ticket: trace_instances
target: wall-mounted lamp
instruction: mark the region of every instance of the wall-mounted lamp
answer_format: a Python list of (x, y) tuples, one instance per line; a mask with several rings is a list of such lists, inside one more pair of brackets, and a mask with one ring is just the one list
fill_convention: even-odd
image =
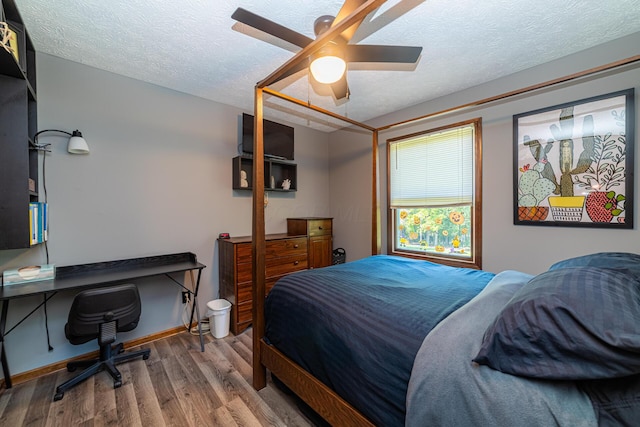
[(346, 69), (346, 63), (340, 50), (339, 47), (334, 44), (328, 44), (320, 49), (317, 53), (313, 54), (311, 59), (310, 70), (316, 81), (325, 84), (331, 84), (337, 82), (343, 75)]
[(88, 146), (80, 131), (76, 130), (71, 133), (62, 130), (52, 129), (47, 129), (37, 132), (34, 136), (34, 144), (38, 147), (38, 136), (43, 133), (48, 132), (56, 132), (65, 134), (70, 136), (68, 142), (67, 151), (72, 154), (89, 154), (90, 151)]

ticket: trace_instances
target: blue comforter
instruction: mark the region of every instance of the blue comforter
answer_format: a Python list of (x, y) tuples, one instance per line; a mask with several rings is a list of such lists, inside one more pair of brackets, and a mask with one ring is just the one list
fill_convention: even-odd
[(390, 256), (379, 255), (344, 264), (291, 274), (278, 281), (267, 297), (265, 308), (267, 341), (331, 388), (378, 426), (402, 426), (405, 421), (405, 399), (414, 359), (425, 337), (437, 324), (477, 295), (493, 277), (493, 273), (469, 269), (455, 268), (428, 262)]

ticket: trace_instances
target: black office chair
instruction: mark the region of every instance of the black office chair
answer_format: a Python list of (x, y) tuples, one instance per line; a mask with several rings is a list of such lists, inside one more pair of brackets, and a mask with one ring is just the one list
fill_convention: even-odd
[(106, 369), (114, 379), (114, 389), (122, 386), (122, 376), (114, 365), (141, 356), (146, 360), (149, 356), (150, 349), (139, 350), (125, 353), (122, 344), (112, 346), (116, 339), (116, 332), (124, 332), (132, 330), (137, 326), (141, 312), (141, 303), (137, 287), (132, 284), (125, 284), (111, 287), (92, 289), (78, 293), (75, 297), (69, 313), (68, 322), (65, 326), (65, 334), (70, 343), (76, 345), (82, 344), (97, 338), (100, 346), (100, 355), (99, 359), (74, 361), (67, 364), (67, 371), (74, 372), (78, 367), (85, 368), (80, 374), (57, 387), (54, 402), (62, 399), (66, 391), (95, 374)]

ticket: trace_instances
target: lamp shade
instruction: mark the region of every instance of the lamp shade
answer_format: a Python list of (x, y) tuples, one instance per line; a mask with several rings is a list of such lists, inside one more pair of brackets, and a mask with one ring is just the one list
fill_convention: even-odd
[(310, 71), (316, 81), (325, 84), (331, 84), (337, 82), (343, 75), (346, 69), (346, 63), (342, 57), (338, 48), (333, 45), (327, 45), (319, 50), (317, 54), (312, 57), (312, 61), (310, 65)]
[(81, 132), (78, 130), (74, 130), (72, 135), (69, 139), (67, 149), (69, 153), (76, 154), (89, 154), (90, 151), (87, 143), (83, 137)]

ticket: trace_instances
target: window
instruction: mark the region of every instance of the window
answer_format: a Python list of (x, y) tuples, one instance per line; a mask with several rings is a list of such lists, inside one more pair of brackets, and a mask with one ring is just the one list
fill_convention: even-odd
[(388, 230), (389, 254), (427, 259), (449, 265), (481, 268), (481, 118), (470, 121), (387, 140), (389, 226)]

